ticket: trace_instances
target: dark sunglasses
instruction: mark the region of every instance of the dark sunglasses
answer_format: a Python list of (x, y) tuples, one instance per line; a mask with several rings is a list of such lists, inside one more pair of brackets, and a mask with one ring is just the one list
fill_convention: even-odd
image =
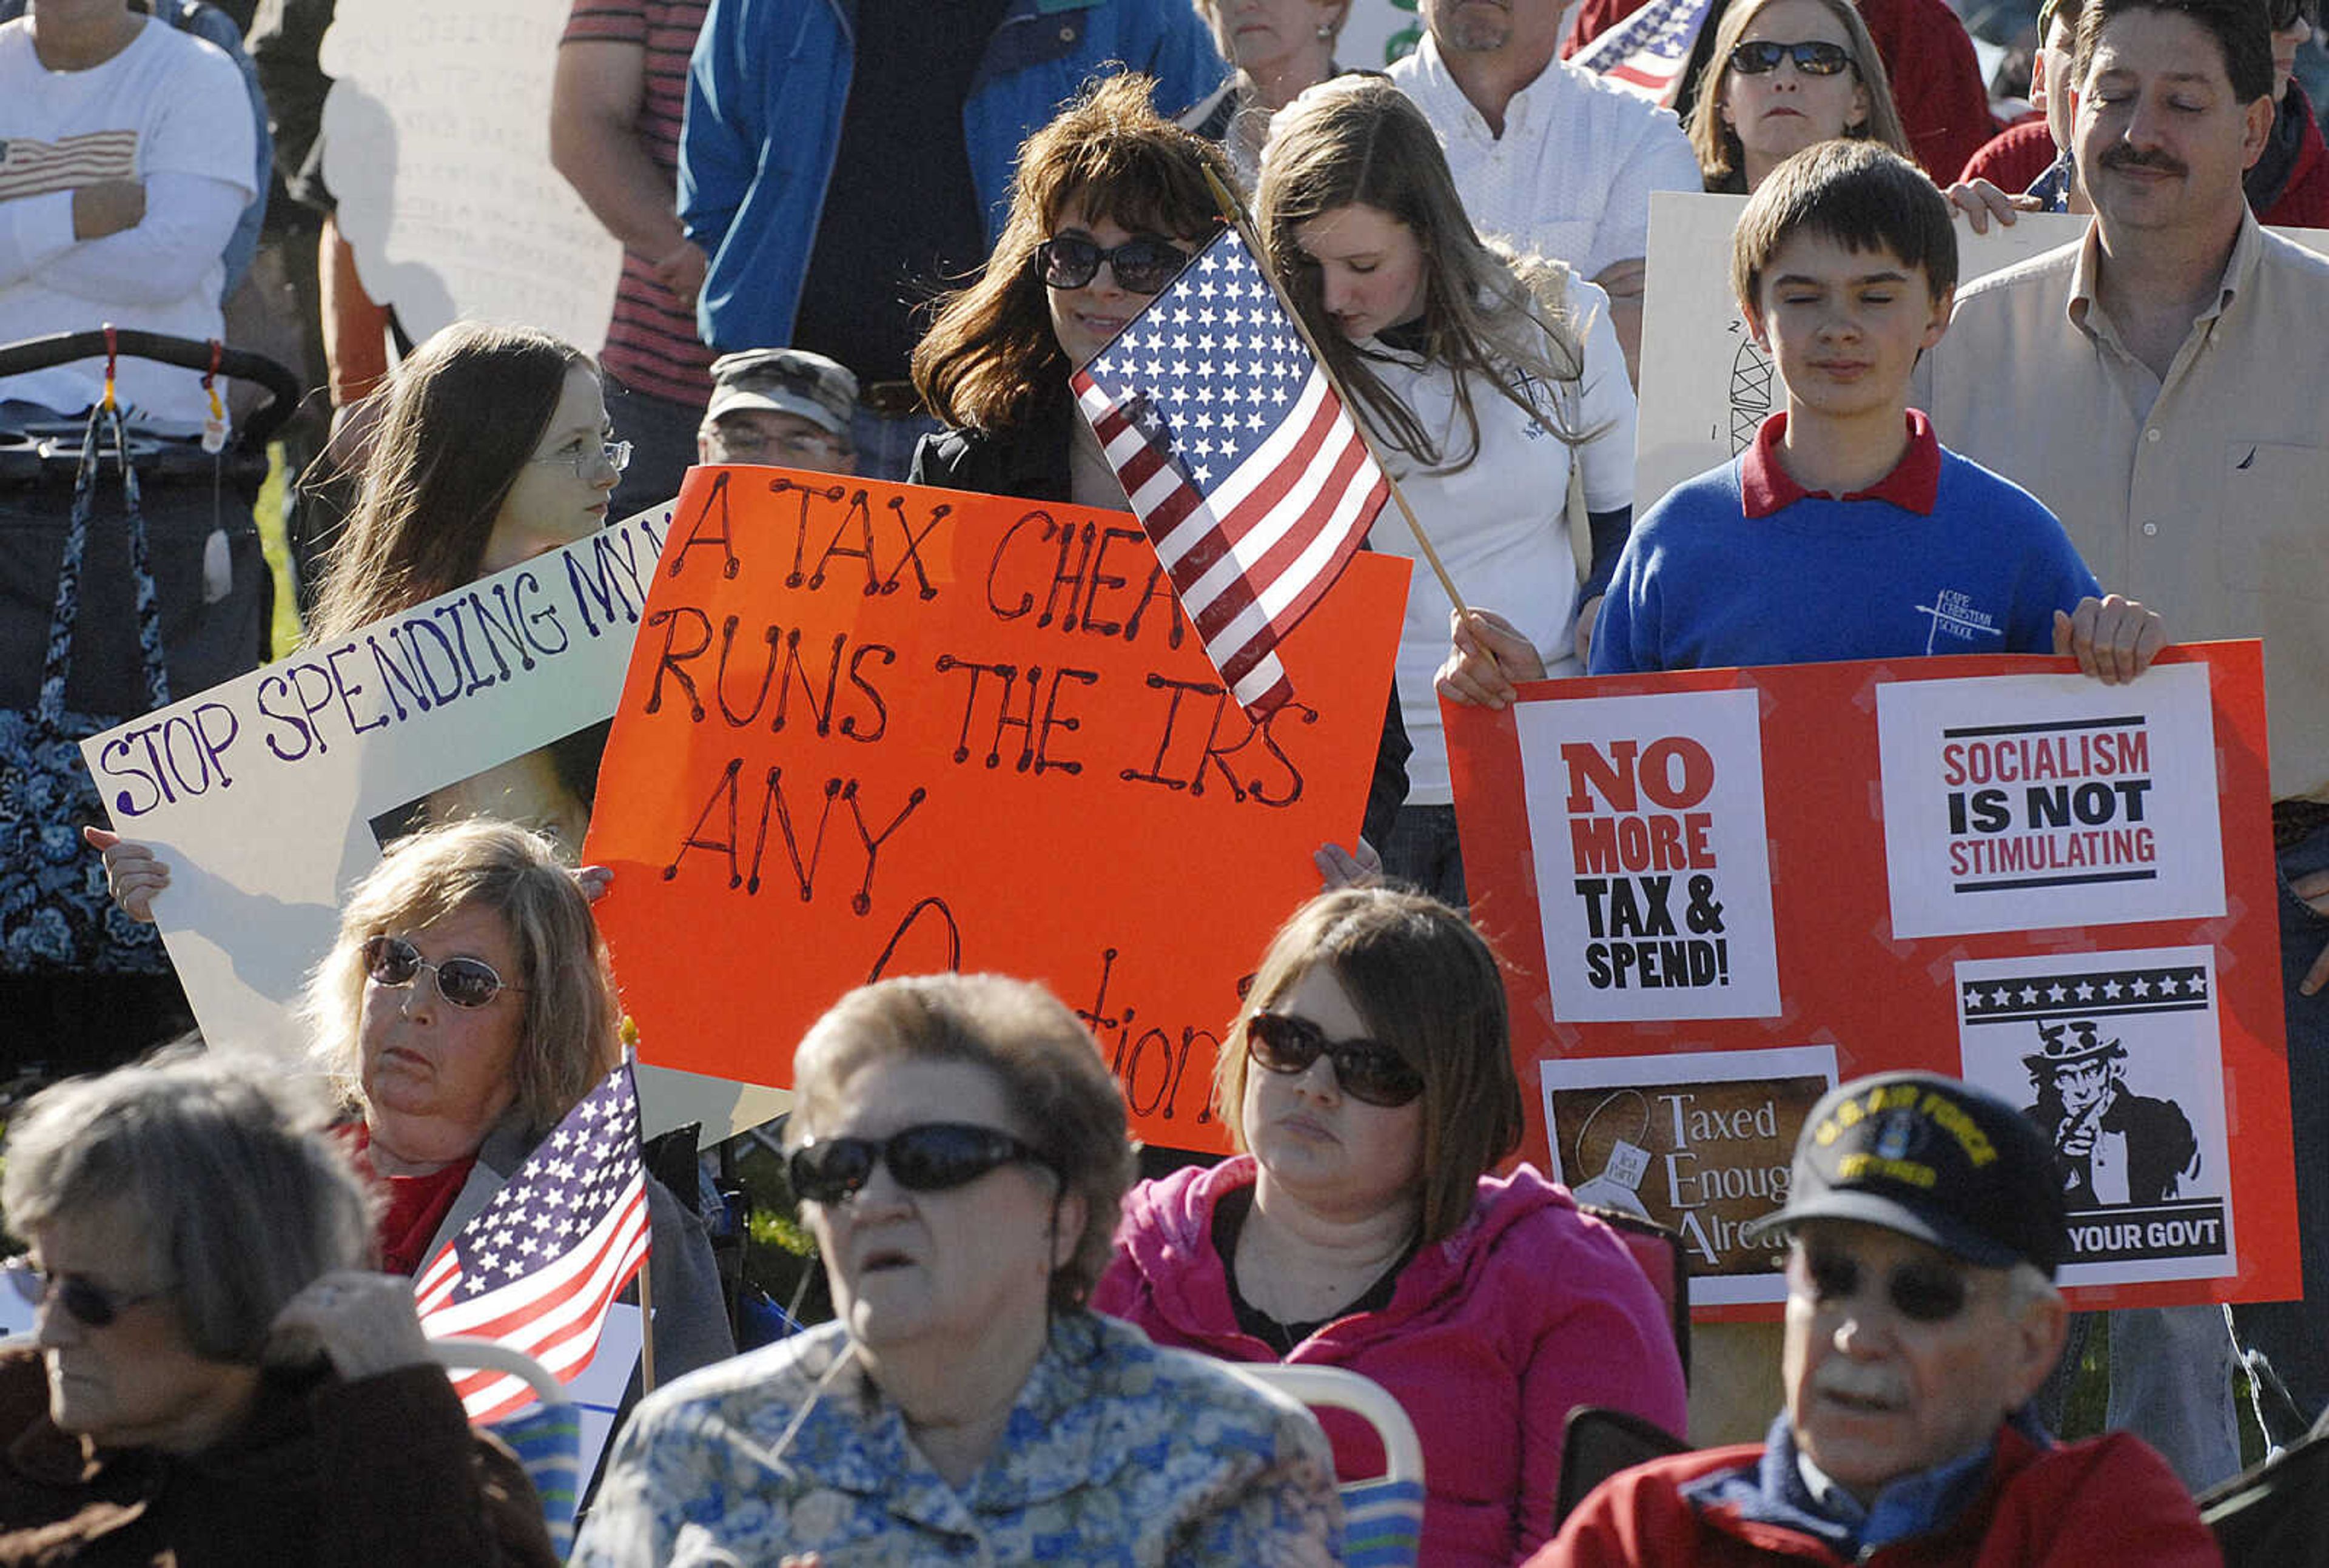
[(2275, 33), (2285, 32), (2294, 28), (2300, 17), (2312, 25), (2318, 26), (2318, 13), (2317, 0), (2268, 0), (2268, 28)]
[(882, 1139), (847, 1137), (807, 1141), (789, 1156), (788, 1176), (796, 1196), (828, 1205), (845, 1202), (864, 1186), (877, 1165), (886, 1165), (898, 1185), (913, 1192), (940, 1192), (960, 1187), (1004, 1165), (1027, 1162), (1058, 1173), (1055, 1164), (1031, 1146), (1001, 1129), (971, 1124), (929, 1123), (907, 1128)]
[(1729, 57), (1731, 69), (1742, 74), (1755, 75), (1773, 71), (1784, 58), (1791, 58), (1799, 71), (1808, 75), (1829, 76), (1842, 72), (1854, 64), (1850, 52), (1842, 45), (1822, 40), (1787, 43), (1769, 41), (1756, 41), (1736, 44)]
[(80, 1276), (46, 1273), (21, 1256), (0, 1264), (0, 1273), (5, 1273), (19, 1296), (37, 1308), (52, 1290), (64, 1308), (78, 1323), (93, 1329), (111, 1327), (122, 1310), (168, 1293), (165, 1289), (133, 1294), (110, 1291)]
[(1399, 1107), (1420, 1097), (1425, 1086), (1421, 1076), (1393, 1050), (1371, 1041), (1330, 1042), (1317, 1025), (1299, 1017), (1259, 1011), (1247, 1021), (1246, 1038), (1249, 1059), (1268, 1071), (1287, 1074), (1303, 1073), (1322, 1053), (1331, 1060), (1340, 1090), (1356, 1100), (1381, 1107)]
[(401, 987), (413, 984), (421, 970), (433, 971), (439, 995), (451, 1006), (467, 1009), (484, 1008), (504, 990), (522, 994), (524, 988), (505, 984), (497, 972), (481, 959), (460, 955), (437, 963), (423, 959), (412, 943), (403, 938), (382, 934), (368, 938), (361, 950), (365, 972), (370, 980), (387, 987)]
[[(1884, 1289), (1893, 1308), (1909, 1320), (1928, 1324), (1950, 1321), (1964, 1310), (1969, 1299), (1969, 1287), (1964, 1273), (1936, 1262), (1910, 1262), (1893, 1269), (1884, 1282)], [(1843, 1252), (1807, 1246), (1805, 1252), (1806, 1271), (1818, 1299), (1825, 1302), (1856, 1298), (1862, 1287), (1862, 1268), (1858, 1261)]]
[(1118, 285), (1127, 291), (1151, 296), (1162, 290), (1188, 262), (1189, 253), (1162, 240), (1144, 237), (1131, 239), (1108, 250), (1089, 239), (1075, 236), (1059, 236), (1042, 242), (1036, 250), (1037, 268), (1045, 285), (1061, 289), (1081, 288), (1092, 281), (1102, 260), (1108, 262)]

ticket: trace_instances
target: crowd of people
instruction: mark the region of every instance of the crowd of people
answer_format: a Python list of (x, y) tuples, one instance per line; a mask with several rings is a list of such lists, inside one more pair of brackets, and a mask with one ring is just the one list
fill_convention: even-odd
[[(2329, 261), (2263, 226), (2329, 224), (2329, 152), (2296, 71), (2314, 0), (2046, 0), (2024, 121), (2000, 123), (1961, 22), (1938, 0), (1715, 0), (1673, 110), (1566, 61), (1640, 0), (1421, 0), (1417, 47), (1383, 73), (1337, 62), (1344, 0), (575, 0), (556, 61), (552, 159), (626, 253), (604, 345), (464, 321), (412, 345), (357, 277), (320, 173), (317, 47), (329, 0), (277, 0), (231, 22), (201, 0), (33, 0), (0, 26), (0, 342), (98, 323), (219, 339), (242, 273), (279, 268), (293, 228), (331, 416), (292, 444), (304, 624), (332, 638), (577, 540), (675, 491), (691, 464), (778, 464), (1116, 511), (1127, 502), (1068, 383), (1228, 222), (1219, 192), (1242, 198), (1265, 266), (1465, 598), (1416, 571), (1359, 839), (1318, 851), (1327, 889), (1285, 920), (1227, 1016), (1212, 1102), (1238, 1152), (1220, 1161), (1137, 1161), (1122, 1097), (1079, 1017), (1037, 985), (988, 975), (892, 978), (837, 998), (797, 1048), (784, 1167), (827, 1275), (836, 1321), (742, 1353), (696, 1194), (648, 1179), (654, 1390), (633, 1388), (574, 1562), (1334, 1562), (1346, 1486), (1381, 1467), (1376, 1434), (1240, 1370), (1276, 1362), (1360, 1373), (1397, 1401), (1422, 1445), (1424, 1563), (2212, 1563), (2240, 1534), (2211, 1535), (2192, 1497), (2241, 1470), (2234, 1365), (2279, 1390), (2263, 1436), (2294, 1445), (2329, 1406)], [(1441, 704), (1500, 705), (1546, 677), (1985, 652), (2065, 655), (2099, 683), (2137, 681), (2169, 639), (2263, 638), (2304, 1299), (2110, 1314), (2107, 1436), (2060, 1442), (2062, 1370), (2095, 1325), (2064, 1308), (2065, 1172), (2033, 1113), (1930, 1072), (1844, 1082), (1809, 1113), (1770, 1233), (1787, 1250), (1784, 1323), (1680, 1325), (1653, 1245), (1529, 1165), (1500, 963), (1470, 921)], [(0, 1563), (552, 1561), (527, 1477), (463, 1415), (418, 1326), (410, 1283), (619, 1059), (620, 993), (589, 909), (606, 874), (580, 865), (601, 737), (588, 732), (415, 800), (387, 822), (303, 1006), (312, 1072), (184, 1050), (44, 1089), (9, 1120), (0, 1197), (36, 1336), (0, 1356)], [(1730, 285), (1787, 398), (1737, 458), (1660, 496), (1636, 495), (1634, 455), (1651, 192), (1739, 194)], [(155, 440), (215, 442), (222, 413), (199, 371), (84, 363), (0, 379), (0, 433), (70, 422), (110, 397)], [(1966, 281), (1958, 238), (2040, 210), (2092, 215), (2076, 243)], [(132, 920), (168, 907), (168, 856), (88, 824), (89, 864)], [(1579, 1408), (1677, 1450), (1569, 1500)], [(2082, 1106), (2110, 1097), (2109, 1042), (2082, 1037), (2031, 1060), (2041, 1110), (2078, 1066)], [(1369, 546), (1421, 549), (1391, 511)]]

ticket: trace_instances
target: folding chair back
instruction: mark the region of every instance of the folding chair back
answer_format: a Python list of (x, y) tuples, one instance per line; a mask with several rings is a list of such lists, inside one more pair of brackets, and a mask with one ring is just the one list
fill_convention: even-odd
[(1306, 1405), (1345, 1410), (1367, 1421), (1378, 1432), (1388, 1467), (1383, 1476), (1339, 1487), (1345, 1511), (1344, 1568), (1407, 1568), (1418, 1559), (1425, 1496), (1423, 1454), (1412, 1422), (1395, 1398), (1372, 1380), (1345, 1369), (1314, 1365), (1240, 1363), (1231, 1368)]
[(1590, 1204), (1579, 1205), (1581, 1212), (1610, 1226), (1618, 1233), (1658, 1294), (1674, 1337), (1686, 1384), (1691, 1368), (1691, 1327), (1688, 1293), (1689, 1255), (1677, 1231), (1627, 1211)]
[(493, 1425), (492, 1432), (512, 1449), (538, 1493), (552, 1544), (561, 1559), (570, 1551), (577, 1516), (580, 1438), (580, 1417), (565, 1386), (534, 1358), (495, 1341), (449, 1336), (429, 1342), (436, 1359), (450, 1371), (485, 1369), (502, 1372), (523, 1380), (539, 1396), (539, 1402)]

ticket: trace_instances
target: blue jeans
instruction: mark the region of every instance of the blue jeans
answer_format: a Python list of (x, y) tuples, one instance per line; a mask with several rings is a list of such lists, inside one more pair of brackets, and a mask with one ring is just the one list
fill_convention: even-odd
[(1388, 843), (1380, 847), (1386, 875), (1434, 896), (1460, 912), (1468, 908), (1455, 808), (1451, 806), (1404, 805), (1398, 810)]
[(2289, 883), (2296, 877), (2329, 868), (2329, 829), (2321, 828), (2278, 853), (2280, 930), (2300, 1251), (2305, 1292), (2300, 1301), (2239, 1306), (2233, 1312), (2243, 1345), (2268, 1358), (2296, 1405), (2291, 1430), (2270, 1430), (2275, 1441), (2290, 1441), (2329, 1406), (2329, 987), (2309, 997), (2298, 994), (2301, 978), (2329, 942), (2329, 916), (2315, 912), (2295, 895)]
[(924, 436), (937, 433), (941, 428), (935, 420), (920, 412), (886, 416), (860, 406), (852, 421), (852, 435), (857, 448), (857, 474), (861, 477), (895, 482), (905, 482), (918, 441)]

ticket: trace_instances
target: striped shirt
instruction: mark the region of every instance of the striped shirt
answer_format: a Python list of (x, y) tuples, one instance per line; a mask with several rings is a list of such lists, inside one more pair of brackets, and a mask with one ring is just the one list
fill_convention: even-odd
[[(645, 86), (636, 128), (650, 159), (670, 182), (675, 207), (678, 146), (684, 110), (689, 59), (710, 0), (575, 0), (561, 41), (627, 44), (645, 50)], [(700, 407), (709, 400), (712, 352), (698, 338), (694, 315), (655, 279), (651, 259), (627, 249), (601, 363), (625, 385), (649, 395)]]

